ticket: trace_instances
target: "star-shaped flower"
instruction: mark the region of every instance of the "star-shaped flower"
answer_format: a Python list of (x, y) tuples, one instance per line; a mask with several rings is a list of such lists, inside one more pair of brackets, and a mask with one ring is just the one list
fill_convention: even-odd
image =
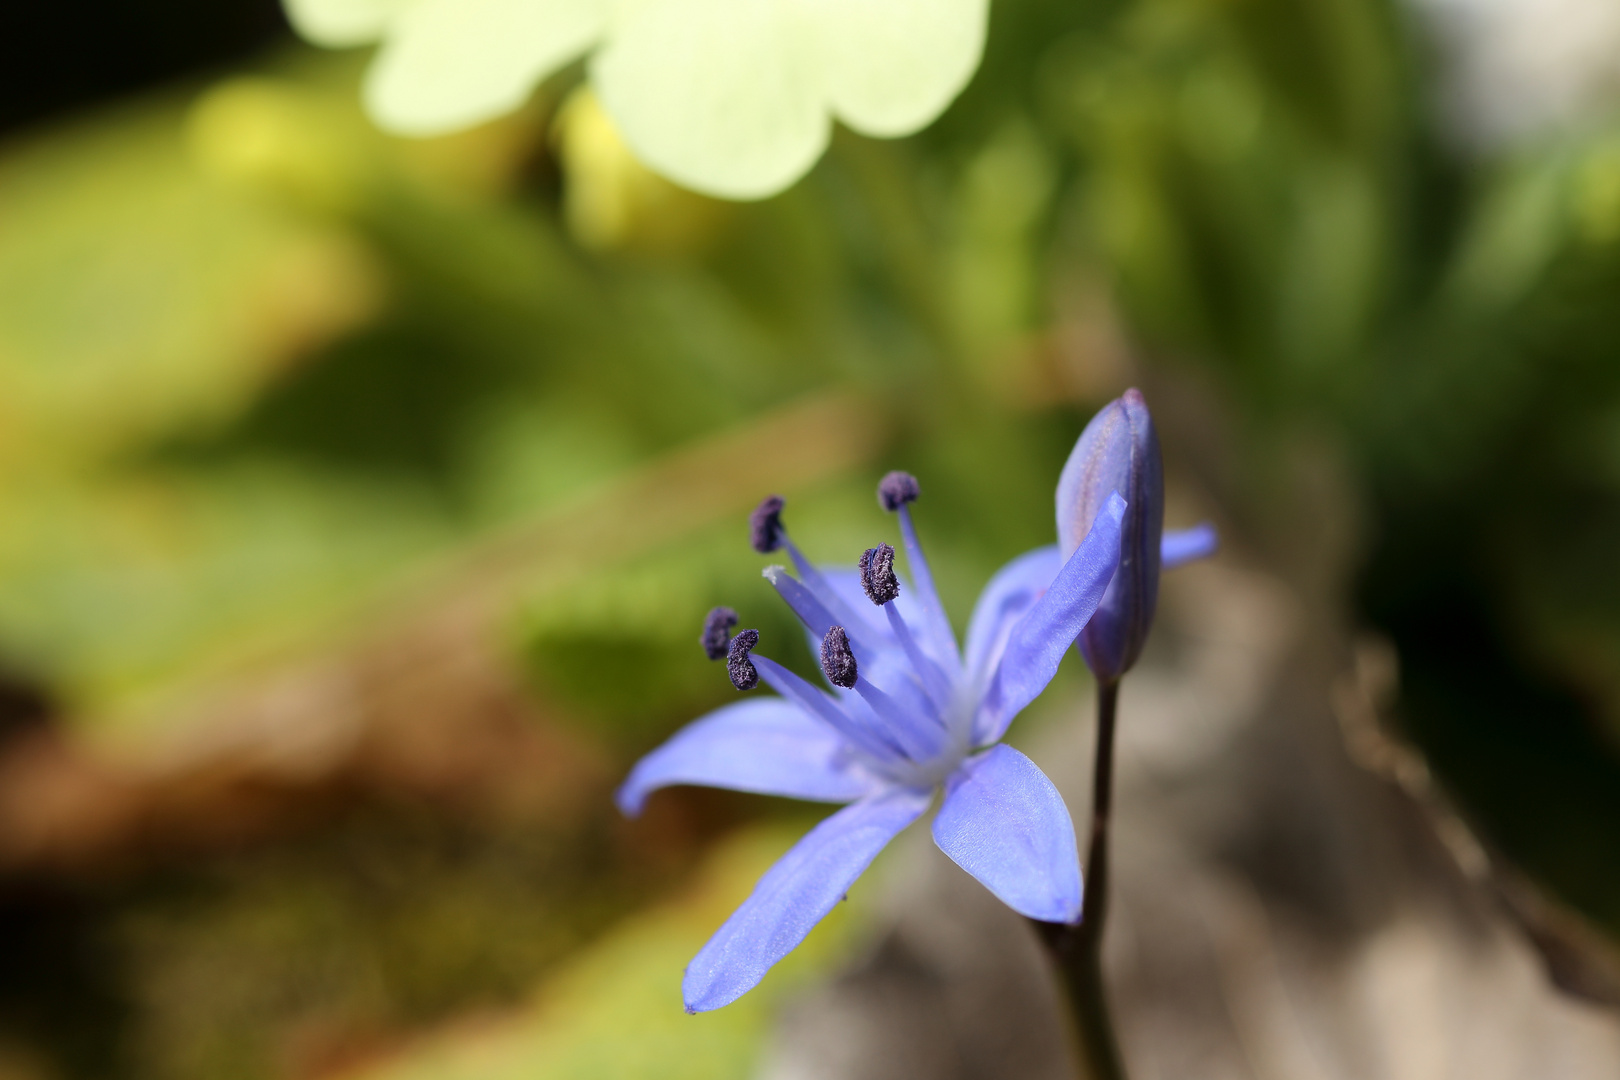
[(712, 659), (724, 656), (734, 685), (749, 690), (762, 679), (781, 695), (728, 705), (692, 723), (639, 762), (617, 795), (622, 810), (637, 815), (650, 791), (672, 784), (696, 784), (850, 804), (821, 823), (783, 857), (689, 965), (682, 987), (686, 1008), (694, 1013), (726, 1005), (754, 986), (831, 909), (889, 840), (928, 809), (937, 787), (946, 792), (932, 830), (941, 849), (1011, 907), (1032, 918), (1061, 922), (1076, 920), (1081, 908), (1081, 877), (1073, 824), (1056, 788), (1024, 754), (999, 742), (1014, 716), (1041, 692), (1100, 601), (1119, 561), (1124, 500), (1113, 495), (1073, 554), (1062, 562), (1054, 545), (1018, 557), (993, 577), (974, 610), (965, 651), (960, 651), (935, 591), (907, 507), (919, 490), (911, 476), (893, 472), (880, 485), (880, 500), (898, 516), (912, 580), (903, 586), (893, 571), (894, 548), (882, 543), (864, 554), (859, 570), (822, 571), (808, 561), (786, 535), (780, 498), (767, 499), (753, 516), (753, 545), (763, 553), (785, 547), (799, 575), (771, 566), (765, 574), (805, 625), (831, 689), (817, 687), (756, 652), (757, 630), (727, 638), (737, 614), (717, 607), (704, 627), (703, 644)]
[(520, 107), (540, 80), (588, 53), (590, 82), (632, 149), (651, 168), (692, 189), (727, 198), (760, 198), (780, 191), (804, 174), (824, 152), (833, 118), (864, 134), (888, 138), (912, 133), (932, 121), (963, 88), (980, 62), (989, 0), (529, 0), (285, 0), (290, 20), (308, 40), (333, 47), (382, 42), (365, 81), (367, 111), (387, 130), (414, 135), (449, 133)]
[[(1024, 754), (999, 742), (1015, 716), (1043, 690), (1106, 596), (1125, 609), (1139, 604), (1140, 575), (1170, 568), (1213, 553), (1217, 538), (1209, 525), (1163, 534), (1157, 443), (1141, 395), (1133, 389), (1098, 413), (1075, 447), (1057, 494), (1060, 542), (1016, 557), (993, 576), (975, 606), (963, 651), (942, 608), (908, 510), (920, 489), (910, 474), (890, 472), (878, 486), (879, 503), (897, 515), (912, 582), (903, 586), (893, 569), (895, 549), (882, 543), (862, 554), (858, 569), (821, 571), (793, 544), (782, 521), (783, 499), (772, 495), (751, 517), (751, 544), (761, 554), (785, 548), (800, 576), (773, 565), (764, 574), (804, 624), (831, 689), (818, 688), (757, 652), (757, 630), (729, 634), (739, 617), (730, 607), (711, 610), (700, 640), (710, 660), (723, 660), (737, 689), (752, 690), (762, 679), (781, 695), (727, 705), (693, 722), (636, 765), (616, 796), (625, 814), (638, 815), (651, 791), (670, 785), (695, 784), (849, 805), (825, 819), (779, 861), (688, 966), (682, 988), (688, 1012), (725, 1006), (750, 989), (824, 917), (887, 843), (928, 808), (938, 787), (945, 792), (932, 829), (938, 847), (1013, 909), (1033, 919), (1072, 924), (1081, 914), (1082, 886), (1073, 821), (1053, 784)], [(1099, 484), (1113, 477), (1151, 505), (1144, 515)], [(1147, 616), (1113, 619), (1110, 634), (1144, 623), (1130, 648), (1139, 648)], [(1127, 582), (1115, 581), (1117, 568), (1147, 564)]]

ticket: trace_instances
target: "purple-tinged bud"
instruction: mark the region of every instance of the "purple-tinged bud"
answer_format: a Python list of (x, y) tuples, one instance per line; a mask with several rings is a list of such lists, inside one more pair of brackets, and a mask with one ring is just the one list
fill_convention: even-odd
[(759, 682), (759, 674), (750, 659), (750, 652), (758, 644), (759, 632), (754, 629), (746, 629), (739, 632), (732, 640), (727, 653), (727, 673), (734, 687), (740, 691), (752, 690)]
[(901, 589), (893, 569), (895, 549), (887, 543), (881, 543), (876, 547), (866, 550), (860, 558), (859, 563), (862, 585), (867, 597), (876, 605), (881, 606), (897, 598)]
[(1118, 680), (1139, 657), (1155, 612), (1159, 579), (1164, 496), (1160, 448), (1149, 411), (1140, 392), (1133, 388), (1098, 412), (1082, 433), (1062, 472), (1057, 491), (1057, 525), (1064, 558), (1076, 550), (1111, 493), (1116, 491), (1128, 502), (1122, 529), (1120, 564), (1099, 607), (1078, 638), (1082, 654), (1097, 679), (1104, 684)]
[(714, 661), (727, 657), (731, 642), (729, 630), (738, 624), (738, 615), (732, 608), (720, 606), (711, 610), (705, 620), (701, 640), (702, 646), (709, 660)]
[(856, 685), (858, 674), (857, 663), (844, 628), (836, 625), (830, 627), (823, 639), (820, 651), (820, 661), (822, 669), (828, 680), (837, 686), (848, 689)]
[(781, 496), (773, 495), (764, 499), (750, 515), (750, 539), (753, 549), (760, 554), (768, 554), (778, 549), (781, 545), (783, 537), (783, 526), (781, 520), (781, 514), (786, 502)]
[(914, 501), (919, 497), (920, 491), (917, 480), (911, 474), (901, 471), (891, 471), (882, 478), (878, 487), (878, 497), (880, 504), (887, 512), (896, 512), (904, 505)]

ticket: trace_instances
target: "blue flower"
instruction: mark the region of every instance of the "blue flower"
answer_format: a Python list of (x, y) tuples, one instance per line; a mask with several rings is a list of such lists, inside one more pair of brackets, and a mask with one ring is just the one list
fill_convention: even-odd
[(893, 571), (894, 549), (884, 544), (867, 551), (858, 570), (819, 570), (792, 543), (781, 520), (782, 499), (763, 502), (751, 521), (752, 543), (761, 553), (785, 549), (798, 574), (772, 565), (764, 574), (805, 625), (830, 687), (817, 687), (755, 651), (760, 635), (751, 629), (726, 639), (736, 614), (722, 607), (711, 613), (701, 640), (710, 657), (724, 656), (734, 685), (747, 690), (763, 680), (782, 696), (746, 699), (699, 718), (639, 762), (617, 794), (622, 811), (637, 815), (651, 791), (673, 784), (697, 784), (848, 805), (824, 820), (778, 862), (687, 967), (682, 990), (689, 1013), (719, 1008), (747, 992), (827, 914), (886, 844), (930, 806), (937, 787), (945, 790), (932, 830), (938, 847), (1012, 908), (1033, 919), (1071, 923), (1080, 915), (1082, 887), (1074, 827), (1057, 789), (1032, 761), (1000, 740), (1013, 718), (1043, 690), (1100, 602), (1119, 562), (1126, 503), (1116, 492), (1105, 498), (1087, 534), (1064, 560), (1053, 545), (1016, 558), (992, 578), (972, 613), (965, 650), (960, 650), (934, 587), (909, 514), (918, 486), (906, 473), (891, 473), (879, 487), (880, 502), (897, 514), (911, 580), (903, 586)]

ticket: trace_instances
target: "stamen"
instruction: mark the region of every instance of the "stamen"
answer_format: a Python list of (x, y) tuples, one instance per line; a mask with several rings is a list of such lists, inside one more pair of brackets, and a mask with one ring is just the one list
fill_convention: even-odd
[(870, 600), (876, 605), (881, 606), (894, 600), (900, 593), (899, 583), (893, 570), (894, 548), (885, 542), (866, 550), (860, 558), (859, 564), (863, 589)]
[(858, 675), (857, 663), (844, 628), (836, 625), (829, 629), (823, 639), (820, 652), (821, 667), (826, 676), (834, 685), (848, 689), (856, 686)]
[(893, 602), (884, 605), (884, 610), (894, 635), (900, 643), (921, 682), (927, 697), (934, 707), (937, 716), (949, 707), (951, 696), (950, 680), (922, 650)]
[(759, 632), (754, 629), (745, 629), (737, 634), (732, 640), (727, 655), (727, 672), (733, 685), (740, 691), (750, 690), (759, 684), (759, 675), (749, 656), (752, 649), (758, 644)]
[(881, 636), (881, 629), (857, 608), (846, 603), (816, 566), (805, 557), (788, 535), (784, 526), (781, 533), (781, 544), (790, 554), (804, 586), (833, 617), (833, 621), (837, 622), (854, 632), (858, 641), (875, 639)]
[(762, 678), (785, 697), (795, 701), (845, 736), (850, 742), (880, 761), (890, 761), (908, 756), (889, 732), (874, 728), (848, 713), (833, 697), (762, 655), (753, 658), (760, 668)]
[(758, 553), (766, 554), (782, 548), (787, 550), (805, 586), (838, 621), (861, 632), (882, 631), (867, 618), (849, 607), (829, 584), (819, 570), (803, 554), (792, 541), (780, 516), (786, 501), (780, 496), (773, 495), (762, 501), (750, 517), (751, 544)]
[(892, 471), (883, 477), (878, 487), (878, 500), (886, 511), (894, 512), (919, 497), (920, 489), (917, 480), (911, 474), (901, 471)]
[(781, 496), (773, 495), (763, 500), (750, 515), (750, 538), (752, 547), (759, 553), (767, 554), (776, 550), (780, 547), (784, 538), (784, 531), (780, 516), (786, 502)]
[(739, 619), (737, 613), (728, 607), (721, 606), (711, 610), (706, 617), (701, 638), (701, 644), (709, 660), (714, 661), (727, 657), (731, 642), (730, 629), (738, 624)]
[(959, 670), (960, 663), (954, 635), (939, 599), (928, 564), (922, 552), (909, 511), (909, 504), (919, 497), (920, 489), (916, 478), (906, 472), (894, 471), (884, 477), (878, 487), (879, 502), (888, 511), (897, 513), (908, 562), (911, 584), (923, 615), (925, 636), (932, 642), (935, 651), (952, 670)]
[(764, 567), (762, 573), (807, 629), (818, 637), (823, 637), (832, 626), (839, 625), (845, 627), (853, 651), (861, 662), (871, 662), (875, 655), (869, 644), (873, 639), (869, 625), (850, 630), (858, 625), (847, 617), (847, 607), (841, 614), (822, 601), (831, 593), (819, 595), (794, 578), (780, 565)]
[(901, 591), (893, 570), (894, 548), (885, 542), (864, 552), (859, 563), (863, 588), (870, 601), (884, 609), (892, 632), (903, 648), (924, 688), (927, 697), (937, 712), (948, 707), (951, 695), (949, 680), (935, 663), (925, 655), (893, 603)]
[(854, 688), (897, 743), (905, 756), (916, 762), (926, 761), (935, 756), (941, 744), (942, 726), (920, 724), (916, 716), (889, 695), (872, 684), (867, 678), (859, 677), (854, 680)]

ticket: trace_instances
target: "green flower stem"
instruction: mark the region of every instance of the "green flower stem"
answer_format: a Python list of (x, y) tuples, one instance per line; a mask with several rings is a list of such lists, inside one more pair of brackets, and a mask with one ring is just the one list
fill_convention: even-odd
[(1125, 1073), (1108, 1008), (1101, 967), (1101, 952), (1108, 900), (1109, 830), (1112, 795), (1113, 750), (1118, 692), (1118, 681), (1098, 686), (1097, 739), (1094, 769), (1092, 819), (1081, 922), (1074, 926), (1041, 922), (1035, 923), (1063, 981), (1071, 1007), (1085, 1080), (1125, 1080)]

